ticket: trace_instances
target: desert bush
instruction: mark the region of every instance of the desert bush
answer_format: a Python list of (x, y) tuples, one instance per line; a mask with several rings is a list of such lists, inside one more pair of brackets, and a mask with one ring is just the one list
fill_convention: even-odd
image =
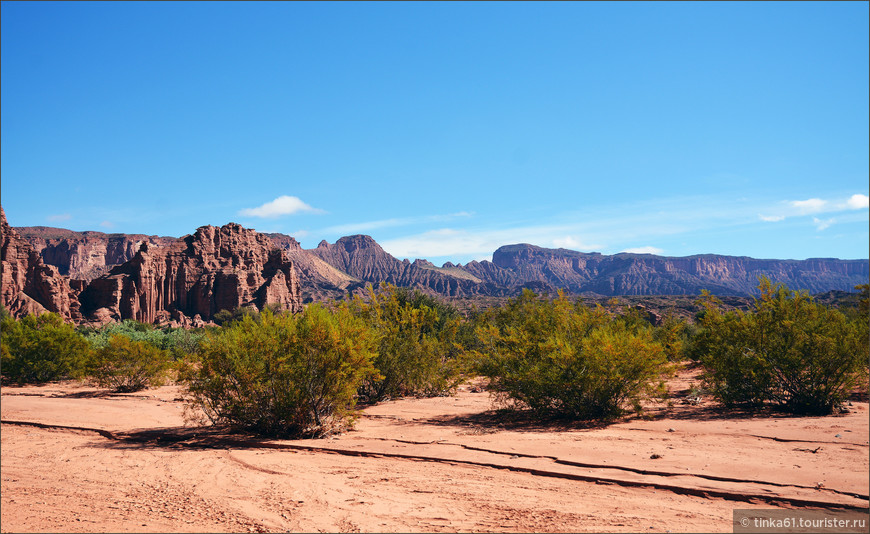
[(259, 314), (258, 321), (249, 315), (207, 335), (200, 347), (198, 362), (185, 370), (183, 377), (188, 385), (188, 396), (192, 406), (201, 410), (212, 422), (251, 430), (264, 435), (290, 437), (327, 435), (348, 425), (352, 421), (356, 392), (363, 380), (375, 373), (371, 363), (374, 346), (373, 336), (365, 324), (344, 309), (329, 310), (313, 303), (300, 315), (274, 314), (267, 310)]
[(101, 387), (107, 387), (119, 392), (133, 392), (148, 388), (163, 385), (172, 366), (172, 361), (167, 351), (161, 349), (144, 340), (136, 340), (124, 335), (112, 335), (104, 345), (95, 351), (93, 359), (89, 366), (89, 373)]
[(43, 313), (39, 315), (29, 315), (19, 320), (7, 315), (2, 318), (2, 350), (0, 371), (5, 380), (21, 383), (39, 383), (68, 378), (79, 378), (83, 376), (90, 353), (88, 342), (78, 334), (72, 325), (64, 323), (59, 315), (52, 313)]
[(463, 348), (457, 341), (461, 320), (457, 312), (434, 298), (418, 291), (383, 284), (378, 292), (369, 285), (367, 298), (356, 297), (347, 307), (354, 315), (363, 319), (377, 335), (378, 343), (373, 363), (378, 372), (364, 381), (360, 389), (360, 394), (367, 399), (376, 401), (391, 397), (410, 395), (433, 396), (443, 394), (455, 388), (461, 380)]
[(816, 303), (804, 292), (791, 291), (783, 284), (774, 284), (762, 277), (759, 285), (760, 295), (750, 312), (735, 311), (722, 314), (716, 300), (707, 294), (704, 300), (705, 312), (700, 320), (701, 330), (695, 341), (695, 350), (705, 367), (704, 379), (712, 394), (727, 406), (740, 405), (756, 407), (770, 402), (789, 412), (805, 414), (829, 414), (845, 400), (866, 369), (868, 354), (868, 338), (855, 322), (848, 321), (842, 313)]
[(202, 331), (189, 330), (182, 328), (157, 328), (152, 325), (128, 319), (118, 323), (110, 323), (98, 329), (89, 331), (84, 334), (95, 350), (99, 350), (107, 346), (111, 338), (115, 336), (123, 336), (133, 341), (140, 341), (148, 343), (155, 348), (166, 352), (176, 359), (181, 359), (187, 355), (195, 353), (204, 334)]
[(579, 303), (571, 304), (561, 292), (555, 300), (540, 299), (531, 291), (525, 290), (518, 298), (509, 300), (502, 308), (488, 312), (488, 320), (478, 330), (485, 349), (477, 354), (479, 372), (490, 379), (489, 389), (498, 397), (517, 407), (527, 407), (542, 415), (567, 417), (573, 419), (609, 419), (622, 414), (627, 405), (640, 412), (640, 400), (663, 394), (664, 386), (661, 377), (668, 369), (664, 349), (653, 339), (651, 328), (633, 328), (633, 322), (614, 320), (603, 307), (589, 308)]
[(653, 329), (653, 338), (661, 344), (669, 361), (674, 362), (684, 359), (686, 353), (688, 341), (691, 335), (691, 329), (684, 321), (675, 316), (676, 315), (670, 310), (665, 316), (661, 324)]
[[(252, 306), (244, 306), (232, 310), (224, 309), (219, 311), (214, 315), (213, 320), (216, 324), (222, 326), (231, 322), (240, 320), (249, 315), (253, 320), (258, 320), (260, 315), (260, 310)], [(283, 305), (276, 303), (266, 304), (264, 308), (273, 314), (277, 314), (283, 311)]]

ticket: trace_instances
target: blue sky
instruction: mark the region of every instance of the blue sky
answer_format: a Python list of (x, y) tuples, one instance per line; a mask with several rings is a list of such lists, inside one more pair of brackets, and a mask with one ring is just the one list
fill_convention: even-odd
[(12, 226), (57, 226), (71, 229), (181, 236), (203, 225), (237, 222), (259, 231), (293, 234), (306, 248), (350, 234), (367, 233), (398, 258), (461, 262), (489, 258), (497, 246), (521, 242), (609, 254), (636, 250), (672, 256), (712, 253), (770, 258), (868, 258), (869, 111), (868, 2), (677, 3), (463, 3), (5, 2), (0, 3), (2, 90), (2, 203)]

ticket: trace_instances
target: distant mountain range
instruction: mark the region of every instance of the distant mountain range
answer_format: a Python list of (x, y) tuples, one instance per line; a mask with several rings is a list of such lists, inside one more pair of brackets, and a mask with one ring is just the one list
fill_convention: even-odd
[[(369, 283), (376, 285), (385, 282), (452, 297), (511, 296), (526, 288), (541, 292), (554, 292), (559, 289), (585, 296), (649, 295), (698, 295), (703, 288), (717, 295), (753, 295), (760, 276), (815, 294), (834, 290), (852, 291), (855, 285), (867, 283), (870, 278), (870, 260), (844, 260), (829, 258), (798, 260), (761, 259), (710, 254), (676, 257), (625, 253), (610, 255), (544, 248), (527, 244), (507, 245), (496, 250), (491, 261), (473, 261), (465, 265), (446, 263), (439, 267), (424, 259), (400, 260), (387, 253), (368, 235), (342, 237), (332, 244), (323, 241), (315, 249), (304, 249), (292, 236), (272, 233), (264, 235), (292, 261), (297, 272), (301, 294), (306, 302), (331, 299), (358, 290)], [(169, 247), (179, 239), (154, 236), (81, 232), (45, 227), (18, 227), (17, 233), (38, 252), (45, 264), (55, 266), (61, 275), (88, 282), (105, 275), (113, 268), (133, 259), (144, 242), (154, 247)]]

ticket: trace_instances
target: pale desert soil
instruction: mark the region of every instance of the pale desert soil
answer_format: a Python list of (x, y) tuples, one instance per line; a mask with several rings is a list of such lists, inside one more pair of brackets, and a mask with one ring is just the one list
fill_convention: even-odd
[(827, 417), (791, 417), (778, 414), (750, 415), (723, 411), (707, 401), (694, 405), (683, 400), (693, 375), (684, 373), (670, 384), (676, 396), (673, 406), (652, 406), (652, 419), (635, 418), (597, 427), (545, 425), (508, 419), (493, 412), (490, 397), (473, 385), (463, 386), (455, 397), (404, 399), (365, 408), (353, 431), (326, 440), (261, 440), (186, 425), (177, 385), (129, 395), (117, 395), (76, 383), (2, 388), (2, 532), (273, 532), (284, 531), (371, 532), (496, 531), (507, 532), (731, 532), (734, 508), (866, 508), (868, 504), (868, 403), (854, 401), (849, 413)]

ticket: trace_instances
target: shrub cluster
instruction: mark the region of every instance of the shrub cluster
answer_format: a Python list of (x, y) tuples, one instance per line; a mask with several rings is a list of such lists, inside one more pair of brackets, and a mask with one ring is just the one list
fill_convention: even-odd
[(376, 373), (371, 363), (375, 342), (367, 326), (344, 308), (331, 310), (312, 303), (301, 315), (261, 313), (256, 320), (251, 316), (245, 316), (206, 336), (200, 348), (199, 361), (185, 371), (191, 402), (202, 410), (212, 422), (250, 430), (269, 436), (325, 436), (346, 426), (352, 417), (356, 392), (364, 380)]
[(408, 395), (436, 396), (454, 390), (460, 381), (463, 348), (456, 340), (460, 322), (458, 313), (438, 300), (418, 291), (382, 283), (380, 291), (376, 291), (369, 285), (367, 298), (356, 297), (348, 306), (352, 314), (362, 319), (371, 329), (378, 342), (373, 363), (379, 374), (368, 377), (360, 387), (360, 393), (364, 398), (374, 401)]
[(90, 356), (90, 347), (87, 341), (78, 334), (73, 326), (65, 323), (59, 315), (52, 313), (44, 313), (39, 315), (29, 315), (17, 321), (5, 313), (0, 324), (2, 331), (2, 368), (2, 375), (4, 379), (22, 384), (27, 383), (39, 383), (70, 378), (79, 378), (85, 375)]
[(89, 367), (89, 373), (101, 387), (108, 387), (117, 392), (133, 392), (152, 387), (157, 387), (164, 384), (173, 363), (166, 351), (147, 342), (118, 334), (110, 336), (107, 342), (94, 351)]
[(131, 320), (110, 324), (98, 329), (90, 328), (78, 329), (64, 322), (59, 315), (51, 313), (32, 315), (16, 320), (7, 313), (2, 316), (2, 374), (4, 380), (20, 383), (40, 383), (69, 378), (93, 378), (98, 385), (111, 388), (119, 392), (131, 392), (163, 384), (177, 361), (195, 352), (203, 334), (182, 329), (161, 329)]
[(177, 360), (196, 352), (205, 332), (180, 328), (157, 328), (152, 325), (128, 319), (118, 323), (110, 323), (98, 329), (83, 329), (83, 333), (95, 350), (99, 350), (108, 345), (111, 338), (115, 336), (122, 336), (134, 341), (139, 341), (147, 343), (155, 348), (163, 351)]
[(866, 317), (849, 322), (840, 311), (817, 304), (805, 293), (791, 291), (783, 284), (774, 285), (767, 279), (762, 277), (759, 287), (761, 295), (755, 302), (754, 309), (747, 313), (736, 311), (722, 313), (715, 298), (706, 293), (703, 303), (706, 308), (699, 320), (701, 329), (694, 341), (693, 351), (705, 367), (705, 383), (715, 397), (728, 406), (741, 405), (755, 408), (771, 402), (790, 412), (805, 414), (828, 414), (843, 402), (857, 382), (866, 373), (869, 350), (866, 329)]
[(772, 404), (796, 413), (828, 414), (843, 402), (859, 380), (867, 380), (870, 363), (869, 285), (862, 286), (858, 307), (841, 312), (815, 303), (809, 296), (761, 278), (760, 295), (751, 311), (723, 313), (717, 300), (705, 292), (695, 325), (668, 316), (655, 328), (641, 312), (612, 301), (608, 308), (591, 308), (560, 293), (555, 299), (542, 298), (528, 290), (505, 304), (465, 319), (453, 308), (422, 292), (383, 284), (377, 292), (369, 286), (367, 295), (329, 306), (313, 304), (298, 316), (276, 310), (221, 312), (221, 327), (206, 332), (159, 328), (132, 321), (77, 331), (54, 313), (18, 319), (2, 314), (2, 376), (5, 381), (28, 383), (91, 376), (102, 386), (128, 392), (162, 384), (180, 364), (180, 379), (187, 384), (189, 403), (213, 422), (273, 436), (324, 436), (346, 427), (353, 421), (357, 400), (378, 401), (404, 395), (442, 395), (454, 389), (469, 372), (488, 377), (490, 391), (506, 405), (544, 415), (580, 419), (613, 419), (629, 409), (639, 411), (643, 400), (664, 396), (663, 380), (675, 362), (688, 356), (704, 366), (704, 388), (725, 405), (757, 407)]
[(561, 292), (554, 301), (539, 299), (533, 292), (525, 290), (521, 296), (508, 302), (504, 307), (490, 312), (479, 331), (485, 350), (478, 353), (478, 369), (482, 375), (489, 377), (491, 389), (504, 399), (543, 415), (554, 415), (577, 419), (612, 418), (622, 414), (627, 404), (639, 411), (641, 400), (663, 392), (662, 376), (668, 369), (665, 353), (661, 345), (653, 339), (651, 329), (633, 321), (613, 320), (601, 306), (591, 309), (579, 302), (571, 304)]

